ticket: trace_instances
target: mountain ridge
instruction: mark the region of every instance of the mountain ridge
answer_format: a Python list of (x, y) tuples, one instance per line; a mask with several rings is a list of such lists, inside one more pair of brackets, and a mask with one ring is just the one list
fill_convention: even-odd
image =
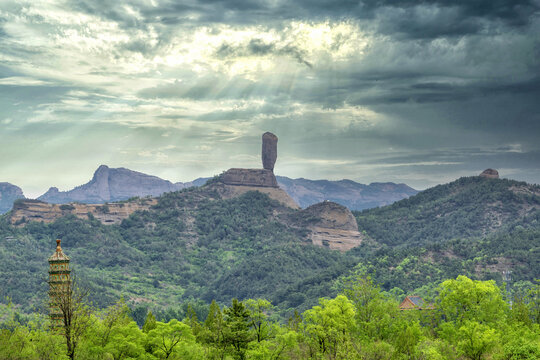
[[(56, 187), (51, 187), (36, 199), (53, 204), (64, 204), (77, 202), (87, 204), (100, 204), (113, 201), (122, 201), (133, 197), (158, 196), (166, 192), (176, 191), (193, 186), (203, 186), (210, 177), (201, 177), (189, 182), (173, 182), (154, 176), (124, 168), (110, 168), (105, 165), (100, 165), (93, 175), (90, 181), (66, 191), (61, 191)], [(279, 187), (289, 194), (292, 199), (303, 208), (327, 200), (336, 202), (352, 210), (361, 210), (372, 207), (383, 206), (418, 193), (418, 191), (403, 183), (381, 182), (373, 182), (367, 185), (347, 179), (337, 180), (313, 180), (302, 178), (293, 179), (283, 176), (276, 176)], [(0, 214), (11, 210), (12, 201), (7, 201), (0, 210)], [(0, 201), (2, 201), (2, 191), (0, 187)], [(13, 201), (19, 197), (14, 197)]]
[(438, 185), (420, 192), (416, 195), (381, 208), (368, 209), (354, 212), (360, 228), (373, 238), (388, 245), (422, 245), (428, 238), (431, 243), (462, 237), (485, 236), (495, 232), (506, 224), (524, 219), (530, 214), (540, 210), (540, 186), (508, 179), (490, 178), (479, 176), (461, 177), (450, 183)]
[[(176, 191), (192, 186), (202, 186), (210, 177), (201, 177), (186, 183), (179, 182), (173, 183), (155, 176), (135, 171), (125, 168), (111, 168), (102, 164), (95, 172), (91, 180), (87, 183), (66, 191), (59, 191), (57, 187), (52, 187), (45, 193), (36, 199), (55, 204), (74, 202), (91, 203), (102, 203), (110, 201), (120, 201), (136, 196), (158, 196), (165, 192)], [(373, 182), (368, 185), (359, 183), (349, 179), (335, 180), (314, 180), (303, 178), (290, 178), (283, 176), (276, 176), (279, 186), (284, 190), (303, 208), (325, 200), (334, 201), (353, 210), (360, 210), (375, 206), (383, 206), (415, 194), (419, 192), (403, 183), (381, 182)], [(128, 179), (133, 183), (134, 179), (139, 179), (148, 183), (146, 188), (138, 189), (133, 186), (131, 192), (124, 191), (119, 193), (117, 184), (121, 181), (114, 178)]]

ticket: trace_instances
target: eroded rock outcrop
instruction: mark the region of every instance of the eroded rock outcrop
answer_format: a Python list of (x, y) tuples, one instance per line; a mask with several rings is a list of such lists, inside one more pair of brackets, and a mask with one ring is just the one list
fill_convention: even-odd
[(497, 179), (499, 178), (499, 174), (497, 170), (489, 168), (485, 170), (479, 175), (481, 177)]
[(278, 139), (276, 135), (269, 132), (267, 132), (262, 135), (262, 158), (263, 168), (267, 170), (273, 171), (275, 163), (277, 159), (277, 145)]
[(261, 187), (273, 187), (277, 188), (278, 184), (276, 179), (272, 171), (265, 169), (253, 169), (231, 168), (222, 174), (220, 178), (222, 182), (228, 185), (250, 186)]
[(51, 204), (39, 200), (25, 199), (16, 201), (13, 206), (10, 220), (12, 224), (23, 225), (31, 221), (50, 223), (64, 216), (72, 214), (82, 219), (88, 219), (88, 214), (92, 214), (95, 218), (104, 224), (117, 224), (128, 217), (137, 210), (147, 210), (153, 205), (157, 204), (157, 199), (151, 198), (145, 198), (132, 201), (103, 204), (83, 204), (79, 203), (59, 204)]
[(310, 238), (313, 244), (319, 246), (328, 247), (333, 250), (346, 251), (360, 245), (364, 237), (358, 230), (358, 226), (356, 220), (350, 210), (339, 204), (329, 201), (325, 201), (320, 203), (310, 206), (294, 215), (293, 220), (301, 225), (306, 227), (311, 231)]
[(273, 170), (277, 157), (277, 136), (271, 133), (267, 132), (262, 135), (262, 160), (264, 169), (256, 169), (232, 168), (220, 175), (217, 182), (211, 185), (224, 198), (230, 198), (241, 195), (249, 191), (258, 191), (266, 194), (271, 198), (278, 201), (285, 206), (296, 209), (301, 208), (284, 190), (280, 189), (275, 176)]

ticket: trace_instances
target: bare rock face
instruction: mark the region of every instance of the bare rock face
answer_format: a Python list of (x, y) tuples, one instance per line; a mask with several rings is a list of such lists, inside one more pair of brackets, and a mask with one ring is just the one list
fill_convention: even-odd
[(313, 205), (299, 212), (297, 216), (307, 222), (307, 226), (311, 231), (310, 239), (314, 245), (325, 247), (344, 252), (360, 245), (364, 237), (358, 230), (358, 226), (356, 220), (350, 210), (339, 204), (329, 201), (324, 201)]
[(269, 132), (267, 132), (262, 135), (262, 158), (263, 168), (267, 170), (273, 171), (275, 163), (277, 159), (277, 144), (278, 140), (277, 136)]
[(497, 170), (489, 168), (485, 170), (479, 175), (479, 176), (487, 178), (499, 179), (499, 174)]
[(317, 226), (336, 229), (358, 231), (358, 226), (354, 216), (349, 209), (337, 203), (329, 201), (324, 201), (311, 206), (301, 211), (308, 217), (313, 217), (318, 218)]
[(88, 219), (90, 214), (99, 221), (104, 224), (117, 224), (128, 217), (136, 211), (148, 210), (152, 206), (157, 204), (157, 200), (153, 198), (145, 198), (132, 201), (116, 203), (100, 204), (83, 204), (79, 203), (61, 204), (51, 204), (39, 200), (27, 199), (20, 200), (14, 203), (10, 220), (13, 225), (24, 225), (31, 221), (50, 223), (64, 216), (72, 214), (81, 219)]
[(276, 179), (272, 171), (264, 169), (253, 169), (231, 168), (221, 175), (220, 178), (221, 182), (228, 185), (253, 186), (258, 187), (272, 187), (277, 188), (278, 184)]

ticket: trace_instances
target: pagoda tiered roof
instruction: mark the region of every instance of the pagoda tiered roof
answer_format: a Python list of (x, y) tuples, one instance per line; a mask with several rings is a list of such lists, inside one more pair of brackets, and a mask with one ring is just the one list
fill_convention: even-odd
[(60, 243), (61, 243), (61, 240), (59, 239), (56, 240), (57, 244), (56, 251), (48, 259), (49, 262), (65, 261), (69, 261), (70, 260), (68, 256), (63, 253)]

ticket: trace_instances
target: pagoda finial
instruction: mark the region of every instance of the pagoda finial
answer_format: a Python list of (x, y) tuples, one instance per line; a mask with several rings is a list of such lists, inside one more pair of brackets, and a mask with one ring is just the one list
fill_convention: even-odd
[(62, 250), (60, 245), (61, 241), (61, 239), (57, 239), (56, 241), (57, 245), (56, 250), (57, 252), (61, 252)]

